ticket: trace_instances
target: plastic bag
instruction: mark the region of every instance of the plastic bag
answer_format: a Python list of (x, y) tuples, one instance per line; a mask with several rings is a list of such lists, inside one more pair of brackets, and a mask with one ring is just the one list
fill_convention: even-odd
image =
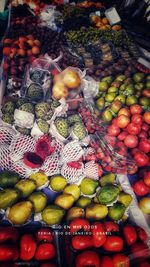
[(55, 62), (56, 62), (63, 56), (61, 55), (53, 61), (46, 53), (43, 58), (39, 58), (35, 60), (34, 60), (32, 64), (27, 66), (26, 70), (23, 84), (21, 90), (21, 96), (24, 97), (28, 98), (30, 101), (35, 102), (41, 101), (47, 99), (49, 93), (49, 98), (50, 96), (50, 90), (52, 82), (53, 76), (61, 71), (59, 67)]

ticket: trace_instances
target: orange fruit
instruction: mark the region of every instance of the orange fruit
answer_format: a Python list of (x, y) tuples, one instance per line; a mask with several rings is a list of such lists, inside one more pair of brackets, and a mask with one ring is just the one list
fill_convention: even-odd
[(96, 27), (98, 27), (98, 28), (103, 26), (103, 23), (102, 22), (98, 22), (97, 24), (96, 22)]
[(9, 56), (11, 52), (11, 48), (9, 47), (4, 47), (3, 50), (3, 55), (8, 56)]
[(105, 25), (104, 25), (99, 28), (102, 30), (107, 30), (107, 26)]
[(32, 47), (34, 46), (34, 41), (30, 39), (26, 42)]
[(36, 39), (35, 41), (34, 39), (34, 43), (36, 46), (40, 46), (40, 41)]
[(27, 55), (26, 54), (26, 51), (23, 49), (19, 49), (18, 51), (18, 55), (23, 56)]
[(114, 25), (113, 27), (112, 25), (112, 30), (116, 30), (117, 31), (121, 30), (121, 26), (119, 25)]
[(38, 46), (34, 46), (33, 48), (32, 46), (32, 54), (34, 55), (38, 55), (40, 52), (40, 50)]
[(101, 21), (100, 17), (96, 15), (93, 15), (91, 18), (92, 22), (96, 23), (100, 21)]
[(107, 18), (106, 17), (102, 19), (102, 23), (105, 25), (109, 24), (109, 22)]

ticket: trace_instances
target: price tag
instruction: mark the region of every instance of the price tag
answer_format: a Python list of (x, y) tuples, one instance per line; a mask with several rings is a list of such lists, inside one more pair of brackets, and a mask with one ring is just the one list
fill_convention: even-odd
[(120, 23), (121, 19), (117, 11), (114, 7), (110, 8), (105, 11), (105, 14), (106, 16), (109, 21), (110, 25), (114, 25), (115, 24)]

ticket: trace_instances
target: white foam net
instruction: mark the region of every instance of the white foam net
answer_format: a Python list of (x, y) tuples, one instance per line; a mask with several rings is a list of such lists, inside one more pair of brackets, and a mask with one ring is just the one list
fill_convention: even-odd
[(10, 145), (10, 144), (16, 133), (17, 132), (10, 127), (4, 126), (0, 126), (0, 145), (5, 145), (3, 144), (9, 145)]
[(64, 145), (61, 141), (54, 139), (52, 141), (52, 145), (55, 149), (55, 151), (58, 155), (59, 154), (62, 152)]
[(81, 164), (81, 168), (79, 169), (73, 168), (67, 165), (67, 163), (66, 163), (62, 166), (61, 171), (61, 175), (65, 177), (67, 179), (68, 183), (74, 184), (72, 183), (78, 183), (81, 179), (85, 177), (84, 172), (84, 166), (85, 165)]
[(35, 147), (35, 141), (32, 137), (20, 134), (19, 134), (15, 136), (12, 140), (10, 145), (11, 157), (13, 161), (19, 161), (17, 160), (22, 159), (25, 152), (30, 152), (34, 151)]
[(11, 170), (19, 174), (22, 178), (26, 178), (30, 176), (32, 173), (37, 172), (38, 172), (39, 169), (34, 169), (29, 167), (24, 164), (23, 160), (20, 160), (16, 162), (12, 162), (12, 165)]
[(90, 161), (86, 163), (85, 166), (85, 176), (89, 178), (91, 178), (95, 180), (98, 180), (99, 179), (98, 170), (98, 166), (94, 161)]
[(12, 165), (12, 162), (10, 157), (10, 153), (9, 146), (5, 144), (6, 145), (1, 145), (0, 148), (0, 167), (3, 169), (11, 169)]
[(77, 161), (83, 156), (84, 152), (84, 151), (77, 141), (72, 141), (65, 145), (62, 151), (61, 158), (61, 163), (69, 162), (73, 161)]
[(56, 152), (55, 154), (47, 157), (40, 169), (41, 170), (44, 172), (45, 172), (46, 175), (51, 176), (57, 174), (61, 173), (60, 172), (59, 161), (59, 156)]

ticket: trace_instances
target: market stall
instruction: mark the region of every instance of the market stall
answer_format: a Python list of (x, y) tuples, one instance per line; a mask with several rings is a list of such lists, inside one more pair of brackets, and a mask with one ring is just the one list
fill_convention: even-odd
[(125, 28), (123, 21), (114, 6), (106, 8), (104, 3), (88, 1), (74, 4), (59, 4), (49, 5), (44, 1), (29, 1), (12, 1), (9, 8), (9, 20), (7, 30), (3, 39), (3, 56), (1, 72), (0, 108), (0, 267), (6, 266), (75, 267), (122, 267), (146, 267), (150, 266), (150, 125), (150, 70), (145, 57), (141, 52), (139, 45)]

